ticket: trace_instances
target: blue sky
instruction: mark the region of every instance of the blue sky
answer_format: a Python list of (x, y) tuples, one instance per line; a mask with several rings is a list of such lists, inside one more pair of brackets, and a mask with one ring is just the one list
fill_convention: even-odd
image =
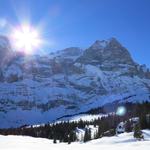
[(25, 21), (29, 21), (33, 26), (40, 26), (42, 29), (42, 36), (51, 44), (44, 48), (50, 51), (61, 49), (72, 46), (76, 46), (86, 48), (92, 44), (96, 40), (107, 39), (111, 37), (116, 37), (130, 52), (133, 58), (138, 62), (142, 64), (147, 64), (150, 68), (150, 4), (150, 0), (0, 0), (0, 33), (3, 34), (10, 32), (9, 28), (11, 25), (16, 26), (21, 23)]

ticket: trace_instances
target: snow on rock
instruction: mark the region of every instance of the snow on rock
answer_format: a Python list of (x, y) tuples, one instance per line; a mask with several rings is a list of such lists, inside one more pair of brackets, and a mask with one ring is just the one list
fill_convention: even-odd
[(109, 41), (105, 40), (99, 41), (101, 40), (99, 40), (95, 41), (95, 43), (90, 47), (93, 49), (102, 49), (106, 47)]
[(91, 135), (91, 139), (94, 139), (96, 134), (98, 131), (98, 126), (94, 127), (94, 125), (87, 125), (85, 128), (81, 129), (77, 127), (75, 131), (77, 138), (78, 141), (83, 142), (84, 140), (85, 131), (86, 129), (90, 130)]
[(7, 78), (11, 76), (12, 75), (18, 75), (16, 76), (21, 77), (23, 75), (22, 72), (22, 71), (19, 66), (13, 65), (13, 64), (9, 66), (9, 70), (8, 67), (6, 71), (4, 74), (5, 77)]
[[(94, 49), (90, 48), (84, 50), (74, 47), (43, 56), (23, 56), (17, 55), (8, 61), (0, 61), (0, 119), (2, 122), (0, 128), (8, 124), (7, 127), (14, 127), (17, 125), (29, 124), (30, 123), (36, 124), (43, 121), (46, 122), (53, 121), (57, 118), (67, 115), (77, 114), (78, 113), (87, 111), (92, 108), (98, 107), (115, 101), (124, 102), (133, 102), (150, 101), (150, 72), (145, 72), (145, 70), (139, 69), (138, 64), (133, 61), (129, 53), (115, 38), (104, 41), (97, 41), (94, 45)], [(0, 48), (2, 58), (8, 54), (10, 54), (11, 49), (6, 46), (6, 49), (1, 47)], [(22, 118), (17, 112), (26, 116), (32, 113), (31, 117), (27, 118), (27, 117)], [(57, 111), (62, 113), (52, 113)], [(3, 42), (4, 38), (0, 37)], [(8, 62), (10, 63), (3, 63)]]
[(120, 122), (117, 126), (116, 130), (116, 134), (124, 133), (125, 131), (125, 123), (124, 122)]

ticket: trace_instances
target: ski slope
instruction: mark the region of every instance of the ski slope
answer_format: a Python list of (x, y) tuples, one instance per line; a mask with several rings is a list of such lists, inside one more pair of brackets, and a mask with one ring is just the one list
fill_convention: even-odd
[(0, 150), (43, 150), (41, 149), (50, 150), (75, 150), (79, 149), (86, 150), (98, 150), (102, 149), (107, 150), (149, 150), (150, 146), (150, 130), (143, 130), (145, 139), (144, 141), (136, 141), (133, 137), (133, 133), (125, 133), (121, 134), (118, 136), (108, 137), (104, 137), (100, 139), (89, 141), (91, 142), (83, 143), (77, 143), (79, 142), (72, 143), (69, 145), (65, 143), (63, 143), (53, 144), (53, 141), (51, 140), (46, 139), (29, 137), (25, 136), (1, 136), (0, 134)]

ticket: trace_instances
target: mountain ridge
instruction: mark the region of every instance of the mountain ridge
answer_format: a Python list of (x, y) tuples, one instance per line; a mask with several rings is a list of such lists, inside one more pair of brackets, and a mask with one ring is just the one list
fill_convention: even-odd
[[(25, 124), (33, 124), (46, 122), (55, 120), (55, 119), (65, 115), (72, 114), (79, 112), (88, 111), (89, 109), (104, 105), (118, 100), (121, 102), (133, 102), (150, 101), (150, 70), (144, 65), (140, 65), (134, 62), (128, 50), (118, 42), (114, 37), (109, 40), (104, 40), (100, 41), (98, 40), (91, 46), (85, 50), (74, 47), (69, 48), (44, 56), (28, 56), (20, 55), (15, 52), (7, 59), (10, 61), (4, 61), (0, 68), (0, 119), (2, 123), (0, 127), (19, 126)], [(5, 52), (5, 49), (0, 47), (0, 52)], [(8, 53), (12, 53), (13, 49), (9, 48)], [(3, 47), (7, 47), (7, 45)]]

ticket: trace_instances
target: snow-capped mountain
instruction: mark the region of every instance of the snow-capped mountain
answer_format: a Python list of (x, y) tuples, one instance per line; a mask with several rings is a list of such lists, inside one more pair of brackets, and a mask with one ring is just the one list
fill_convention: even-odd
[(9, 41), (6, 37), (0, 36), (0, 120), (1, 122), (0, 127), (4, 127), (19, 126), (25, 124), (34, 124), (52, 121), (61, 116), (86, 111), (92, 108), (100, 106), (116, 101), (122, 102), (131, 101), (133, 102), (150, 100), (150, 70), (144, 65), (140, 65), (134, 62), (134, 61), (126, 48), (124, 48), (114, 37), (108, 40), (96, 41), (95, 43), (85, 50), (74, 47), (69, 48), (44, 56), (25, 56), (16, 54), (11, 48)]

